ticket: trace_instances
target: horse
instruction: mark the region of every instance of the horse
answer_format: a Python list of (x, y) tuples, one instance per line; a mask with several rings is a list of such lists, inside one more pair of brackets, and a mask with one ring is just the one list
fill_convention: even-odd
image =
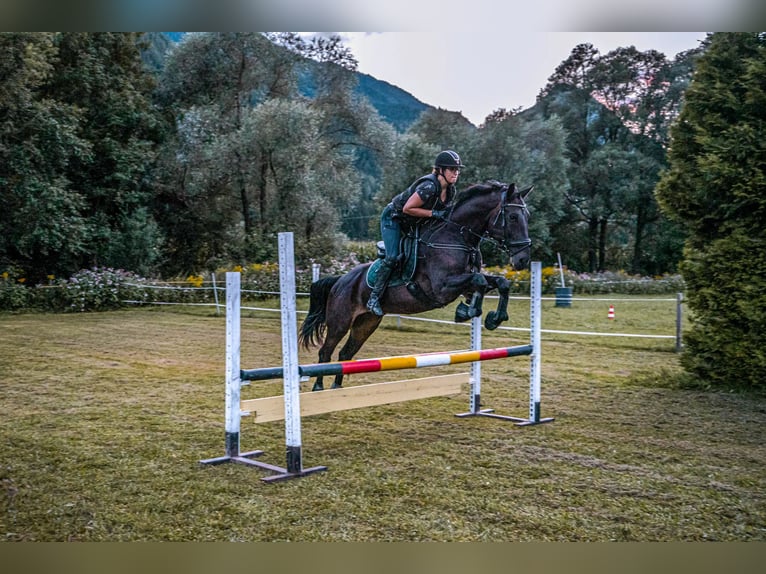
[[(507, 309), (510, 285), (506, 277), (480, 273), (482, 261), (480, 247), (482, 241), (490, 242), (506, 253), (514, 269), (526, 268), (529, 263), (531, 241), (528, 236), (528, 210), (524, 200), (534, 187), (519, 190), (515, 184), (509, 185), (493, 180), (471, 186), (460, 193), (444, 219), (422, 219), (416, 237), (417, 258), (415, 269), (410, 280), (395, 282), (393, 276), (380, 301), (384, 313), (411, 315), (448, 305), (463, 294), (470, 305), (462, 302), (456, 307), (455, 322), (462, 322), (482, 314), (482, 301), (485, 293), (496, 288), (499, 295), (497, 308), (486, 315), (485, 326), (491, 331), (508, 318)], [(299, 343), (305, 350), (321, 345), (318, 354), (320, 363), (330, 362), (333, 352), (344, 336), (350, 331), (348, 340), (339, 352), (338, 361), (351, 360), (383, 320), (366, 308), (371, 289), (366, 276), (373, 262), (358, 265), (345, 274), (325, 277), (311, 284), (309, 311), (300, 328)], [(323, 377), (318, 375), (312, 390), (323, 390)], [(331, 388), (341, 387), (343, 375), (338, 373)]]

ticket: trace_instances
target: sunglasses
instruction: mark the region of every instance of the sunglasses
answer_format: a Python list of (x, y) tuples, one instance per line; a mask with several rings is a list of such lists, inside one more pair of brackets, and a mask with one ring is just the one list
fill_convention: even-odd
[(447, 167), (446, 170), (458, 173), (461, 171), (461, 168), (457, 167)]

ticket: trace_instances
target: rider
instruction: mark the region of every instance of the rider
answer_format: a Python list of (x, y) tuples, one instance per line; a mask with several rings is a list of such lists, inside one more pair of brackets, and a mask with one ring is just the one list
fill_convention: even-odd
[(447, 211), (451, 206), (455, 196), (455, 185), (461, 169), (465, 167), (461, 162), (460, 156), (453, 150), (444, 150), (437, 155), (431, 173), (419, 178), (404, 191), (394, 197), (382, 212), (380, 220), (382, 238), (385, 246), (386, 257), (380, 266), (367, 306), (370, 311), (379, 317), (384, 315), (380, 302), (380, 298), (385, 290), (390, 276), (399, 261), (399, 244), (403, 226), (412, 227), (421, 218), (444, 219)]

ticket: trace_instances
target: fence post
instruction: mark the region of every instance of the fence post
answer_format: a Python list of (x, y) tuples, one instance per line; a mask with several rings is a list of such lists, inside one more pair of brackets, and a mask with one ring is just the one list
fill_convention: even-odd
[(676, 352), (681, 352), (683, 347), (682, 340), (682, 316), (683, 294), (682, 292), (677, 292), (677, 302), (676, 325), (676, 346), (675, 348)]
[(220, 315), (220, 309), (217, 289), (215, 272), (211, 272), (212, 283), (213, 287), (215, 306), (216, 304), (216, 315)]

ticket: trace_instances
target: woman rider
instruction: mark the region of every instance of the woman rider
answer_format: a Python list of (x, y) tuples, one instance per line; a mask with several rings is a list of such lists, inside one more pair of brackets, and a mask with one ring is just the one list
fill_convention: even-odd
[(465, 167), (461, 162), (460, 156), (452, 150), (446, 150), (439, 153), (435, 159), (432, 172), (416, 180), (403, 192), (394, 197), (382, 212), (380, 220), (382, 238), (385, 246), (386, 256), (379, 269), (367, 306), (368, 310), (378, 316), (384, 316), (380, 303), (380, 298), (384, 292), (391, 274), (399, 261), (399, 245), (403, 226), (410, 227), (414, 226), (420, 218), (436, 218), (443, 219), (455, 196), (455, 185), (461, 169)]

